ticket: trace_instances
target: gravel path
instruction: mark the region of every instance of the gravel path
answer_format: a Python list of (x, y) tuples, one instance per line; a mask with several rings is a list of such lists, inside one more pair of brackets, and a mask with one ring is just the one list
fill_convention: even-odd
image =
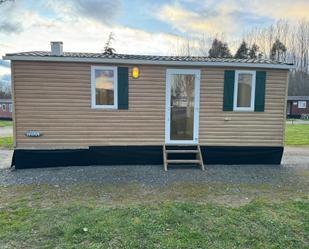
[[(76, 167), (51, 168), (19, 170), (4, 169), (0, 170), (0, 185), (31, 184), (61, 184), (92, 183), (138, 183), (149, 185), (163, 185), (175, 182), (213, 182), (245, 184), (261, 184), (265, 183), (274, 184), (292, 184), (297, 181), (297, 177), (305, 177), (309, 175), (309, 147), (286, 147), (283, 165), (212, 165), (206, 166), (207, 170), (203, 172), (197, 168), (170, 169), (167, 173), (163, 171), (162, 166), (100, 166)], [(0, 156), (2, 156), (6, 153), (9, 157), (9, 151), (1, 151)], [(309, 179), (304, 180), (309, 182)]]
[(0, 150), (0, 170), (2, 169), (9, 168), (11, 164), (12, 154), (13, 156), (13, 151), (11, 150)]
[(12, 126), (6, 126), (4, 127), (0, 127), (0, 137), (8, 137), (13, 135), (13, 130)]
[(286, 146), (284, 150), (284, 155), (282, 160), (282, 164), (287, 165), (304, 165), (308, 166), (309, 164), (309, 146)]

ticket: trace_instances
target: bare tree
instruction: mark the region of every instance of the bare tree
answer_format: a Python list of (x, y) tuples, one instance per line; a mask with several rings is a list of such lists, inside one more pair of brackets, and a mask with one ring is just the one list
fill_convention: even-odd
[(304, 21), (299, 22), (297, 38), (299, 58), (298, 65), (300, 71), (308, 73), (308, 64), (309, 56), (308, 52), (309, 48), (309, 22), (307, 22), (303, 20)]
[(206, 56), (208, 55), (208, 51), (211, 43), (211, 39), (204, 34), (203, 34), (201, 38), (199, 39), (198, 44), (198, 54), (202, 56)]
[(172, 47), (169, 48), (168, 53), (169, 54), (173, 56), (195, 56), (202, 55), (200, 49), (200, 40), (196, 38), (195, 39), (191, 38), (189, 36), (185, 38), (180, 38), (176, 40)]

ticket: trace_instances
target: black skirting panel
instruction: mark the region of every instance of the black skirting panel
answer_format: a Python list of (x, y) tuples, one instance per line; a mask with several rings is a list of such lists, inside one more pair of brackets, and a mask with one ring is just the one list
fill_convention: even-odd
[(15, 150), (13, 155), (12, 166), (15, 165), (15, 169), (30, 168), (55, 167), (68, 166), (77, 166), (100, 165), (132, 165), (163, 164), (162, 150), (162, 146), (101, 146), (99, 147), (91, 147), (88, 149), (73, 149), (41, 150)]
[[(70, 149), (48, 150), (15, 150), (12, 159), (12, 166), (14, 165), (16, 169), (52, 167), (71, 166), (106, 165), (163, 165), (163, 157), (162, 146), (95, 146), (88, 149)], [(283, 147), (233, 147), (211, 146), (201, 146), (204, 162), (206, 164), (280, 164), (283, 152)]]
[(233, 146), (229, 147), (215, 146), (203, 146), (201, 147), (203, 158), (204, 164), (224, 164), (228, 165), (243, 164), (280, 164), (282, 159), (283, 151), (283, 147), (239, 147)]

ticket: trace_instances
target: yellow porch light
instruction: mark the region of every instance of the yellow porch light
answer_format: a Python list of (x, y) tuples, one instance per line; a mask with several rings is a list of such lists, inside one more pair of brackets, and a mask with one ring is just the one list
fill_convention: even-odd
[(135, 78), (135, 79), (139, 77), (139, 68), (137, 67), (133, 67), (132, 74), (133, 78)]

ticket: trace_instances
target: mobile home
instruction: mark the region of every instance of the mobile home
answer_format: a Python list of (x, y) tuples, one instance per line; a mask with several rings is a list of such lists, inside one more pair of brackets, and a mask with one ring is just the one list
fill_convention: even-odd
[(4, 55), (4, 59), (11, 60), (13, 99), (14, 103), (13, 117), (14, 121), (14, 143), (15, 149), (12, 163), (17, 168), (86, 165), (113, 165), (148, 164), (168, 166), (179, 163), (195, 163), (202, 168), (204, 164), (280, 164), (283, 151), (288, 74), (293, 65), (262, 59), (236, 59), (178, 56), (160, 56), (96, 53), (82, 53), (62, 52), (62, 42), (53, 42), (51, 51), (24, 52)]
[(287, 101), (287, 117), (290, 118), (309, 118), (309, 96), (288, 96)]
[(12, 101), (9, 99), (0, 99), (0, 120), (12, 120)]

